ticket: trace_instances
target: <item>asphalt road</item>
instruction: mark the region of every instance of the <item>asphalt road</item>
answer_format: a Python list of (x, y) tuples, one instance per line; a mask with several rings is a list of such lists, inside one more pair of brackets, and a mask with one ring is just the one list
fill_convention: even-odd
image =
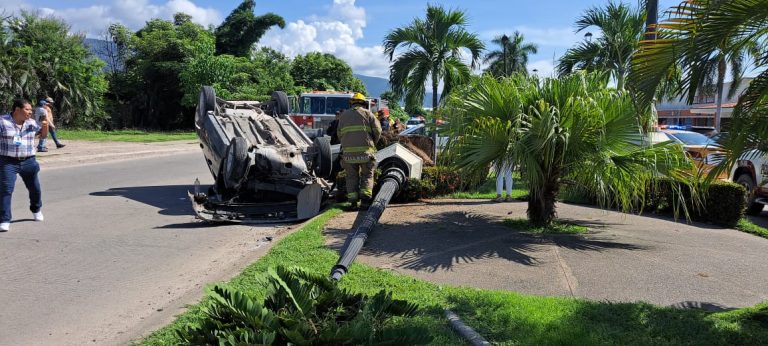
[(270, 244), (265, 237), (282, 233), (283, 227), (220, 226), (211, 227), (194, 220), (186, 194), (197, 176), (204, 185), (213, 182), (199, 150), (175, 155), (42, 170), (41, 175), (45, 221), (41, 223), (32, 221), (25, 189), (19, 178), (13, 199), (14, 220), (9, 231), (0, 235), (0, 345), (47, 345), (124, 344), (171, 321), (187, 304), (196, 302), (202, 295), (205, 284), (229, 278), (264, 253)]

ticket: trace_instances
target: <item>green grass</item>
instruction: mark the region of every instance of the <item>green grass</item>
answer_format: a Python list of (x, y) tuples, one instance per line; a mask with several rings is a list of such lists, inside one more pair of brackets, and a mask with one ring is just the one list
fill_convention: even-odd
[(740, 231), (757, 235), (768, 239), (768, 229), (757, 225), (753, 223), (747, 218), (743, 218), (736, 224), (736, 229)]
[(157, 142), (181, 140), (197, 140), (197, 135), (193, 132), (150, 132), (139, 130), (128, 130), (106, 131), (91, 130), (69, 129), (62, 129), (57, 131), (57, 135), (60, 139), (67, 140), (105, 141), (136, 142)]
[[(456, 192), (446, 196), (442, 196), (439, 198), (459, 199), (491, 199), (496, 198), (495, 177), (491, 177), (493, 178), (486, 181), (474, 191), (460, 192)], [(518, 176), (514, 176), (514, 183), (512, 191), (512, 197), (516, 199), (524, 197), (528, 195), (528, 191), (527, 187)]]
[(528, 219), (519, 218), (514, 219), (506, 219), (502, 222), (504, 225), (519, 231), (535, 234), (583, 234), (588, 232), (588, 227), (556, 221), (548, 227), (535, 227), (530, 225)]
[[(508, 345), (617, 345), (693, 345), (697, 344), (718, 345), (759, 345), (768, 339), (768, 302), (750, 308), (714, 313), (695, 309), (683, 310), (642, 303), (609, 303), (567, 298), (532, 296), (505, 291), (496, 291), (444, 286), (359, 264), (353, 264), (350, 273), (341, 280), (340, 285), (355, 292), (373, 294), (383, 288), (392, 292), (396, 299), (406, 299), (423, 307), (425, 312), (417, 318), (397, 320), (397, 323), (419, 324), (433, 331), (435, 345), (456, 345), (465, 343), (450, 330), (442, 316), (443, 309), (450, 308), (459, 314), (465, 321), (493, 344)], [(299, 230), (280, 241), (262, 259), (246, 268), (241, 274), (229, 282), (230, 286), (251, 291), (255, 297), (263, 297), (263, 292), (255, 280), (256, 276), (271, 266), (282, 264), (300, 266), (314, 272), (327, 274), (338, 258), (338, 254), (325, 246), (321, 232), (327, 220), (342, 212), (338, 209), (330, 209)], [(200, 305), (193, 305), (172, 324), (154, 333), (140, 343), (147, 345), (173, 345), (178, 344), (173, 330), (201, 319)]]

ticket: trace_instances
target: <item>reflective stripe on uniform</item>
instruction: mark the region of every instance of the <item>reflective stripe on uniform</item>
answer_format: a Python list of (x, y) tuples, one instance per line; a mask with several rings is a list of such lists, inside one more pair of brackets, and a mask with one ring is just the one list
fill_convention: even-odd
[(351, 201), (356, 201), (358, 198), (358, 193), (356, 192), (350, 192), (346, 194), (347, 199)]
[(370, 199), (372, 196), (372, 190), (365, 188), (361, 188), (360, 192), (363, 197), (366, 198)]
[(353, 132), (367, 132), (369, 131), (369, 127), (365, 125), (347, 125), (349, 126), (345, 126), (339, 130), (338, 129), (339, 135), (341, 135)]
[(344, 147), (343, 149), (345, 153), (374, 153), (375, 151), (375, 147), (363, 146), (357, 146), (353, 147)]

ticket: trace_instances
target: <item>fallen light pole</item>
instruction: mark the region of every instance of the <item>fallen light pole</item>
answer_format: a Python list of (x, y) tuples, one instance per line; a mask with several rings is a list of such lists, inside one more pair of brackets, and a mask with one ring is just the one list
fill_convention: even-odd
[(382, 214), (393, 197), (404, 188), (408, 178), (420, 178), (423, 164), (422, 160), (403, 146), (399, 144), (394, 144), (377, 152), (376, 158), (382, 173), (378, 182), (379, 190), (361, 222), (357, 226), (354, 231), (347, 239), (342, 249), (340, 258), (331, 271), (331, 278), (337, 281), (349, 271), (349, 267), (363, 247), (368, 236), (373, 230)]

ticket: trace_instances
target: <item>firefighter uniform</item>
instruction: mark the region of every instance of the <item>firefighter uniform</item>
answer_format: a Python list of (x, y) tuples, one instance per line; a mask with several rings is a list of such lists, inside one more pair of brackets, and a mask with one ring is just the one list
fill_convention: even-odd
[(338, 134), (343, 152), (342, 157), (342, 166), (346, 173), (346, 181), (347, 199), (351, 201), (354, 208), (359, 200), (369, 203), (372, 198), (374, 179), (374, 173), (376, 165), (375, 156), (376, 150), (375, 143), (379, 140), (382, 131), (378, 120), (375, 115), (361, 105), (367, 102), (362, 94), (356, 93), (350, 101), (351, 107), (340, 115), (338, 126)]

